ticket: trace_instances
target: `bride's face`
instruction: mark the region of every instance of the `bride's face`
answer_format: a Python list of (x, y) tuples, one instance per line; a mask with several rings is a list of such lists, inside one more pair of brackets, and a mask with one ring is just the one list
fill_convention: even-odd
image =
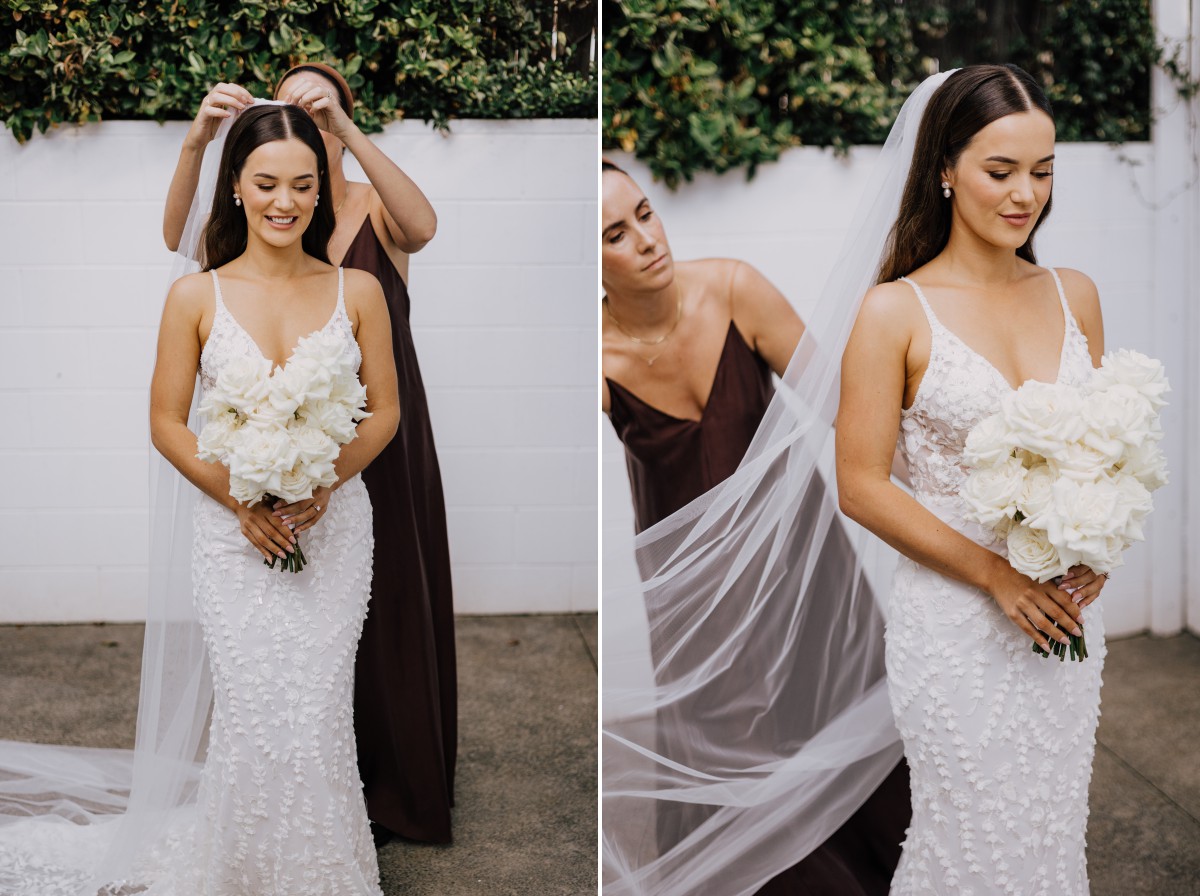
[(266, 142), (254, 149), (247, 157), (238, 179), (236, 192), (242, 198), (242, 209), (247, 218), (248, 232), (256, 234), (270, 245), (280, 247), (290, 245), (301, 238), (312, 218), (320, 182), (316, 155), (305, 143), (297, 138)]
[(987, 244), (1015, 250), (1026, 242), (1051, 195), (1055, 136), (1054, 122), (1040, 110), (1009, 114), (992, 122), (977, 133), (963, 152), (954, 168), (942, 173), (952, 189), (953, 228), (964, 227)]
[(662, 289), (670, 285), (674, 278), (673, 260), (661, 221), (651, 207), (649, 201), (631, 178), (620, 172), (607, 171), (603, 174), (602, 263), (602, 282), (607, 292), (623, 293)]

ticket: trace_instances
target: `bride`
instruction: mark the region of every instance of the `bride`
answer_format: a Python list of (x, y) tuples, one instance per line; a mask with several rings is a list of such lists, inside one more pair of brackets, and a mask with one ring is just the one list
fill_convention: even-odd
[[(1, 892), (21, 894), (190, 894), (280, 896), (293, 893), (380, 896), (378, 869), (355, 758), (352, 710), (354, 656), (371, 592), (372, 508), (359, 473), (393, 436), (399, 417), (388, 313), (379, 283), (371, 275), (330, 266), (325, 249), (334, 224), (324, 143), (310, 117), (298, 107), (272, 103), (251, 107), (228, 128), (203, 239), (204, 271), (177, 279), (165, 302), (151, 392), (151, 432), (155, 447), (200, 493), (172, 508), (177, 527), (181, 509), (191, 505), (191, 591), (213, 695), (205, 762), (197, 780), (188, 776), (195, 725), (171, 715), (204, 719), (206, 683), (184, 688), (194, 708), (185, 714), (166, 704), (172, 678), (188, 678), (189, 662), (160, 656), (182, 640), (172, 631), (188, 627), (177, 608), (163, 612), (165, 636), (148, 629), (138, 740), (127, 811), (119, 823), (98, 811), (120, 784), (90, 784), (81, 772), (54, 811), (77, 824), (46, 824), (51, 814), (0, 826)], [(197, 372), (203, 389), (211, 389), (224, 366), (245, 356), (285, 367), (298, 340), (317, 331), (338, 337), (367, 391), (367, 417), (336, 459), (337, 484), (295, 504), (242, 506), (230, 496), (228, 468), (197, 459), (197, 436), (187, 426)], [(263, 563), (293, 551), (300, 536), (308, 566), (297, 575)], [(113, 758), (81, 751), (68, 757), (100, 768)]]
[[(604, 860), (606, 896), (746, 895), (814, 849), (859, 808), (904, 752), (913, 773), (913, 820), (891, 891), (898, 894), (1087, 893), (1083, 837), (1103, 653), (1103, 622), (1094, 603), (1106, 580), (1076, 567), (1060, 589), (1023, 580), (958, 513), (959, 451), (969, 427), (1025, 378), (1079, 381), (1101, 357), (1103, 334), (1095, 287), (1080, 273), (1037, 268), (1029, 240), (1049, 207), (1055, 131), (1046, 97), (1029, 76), (1012, 66), (974, 66), (925, 80), (908, 99), (874, 164), (848, 235), (794, 355), (742, 464), (727, 481), (636, 537), (641, 602), (606, 593), (607, 625), (623, 632), (622, 649), (606, 648), (604, 667)], [(737, 678), (690, 723), (685, 752), (665, 750), (654, 722), (701, 690)], [(821, 582), (817, 562), (829, 540), (843, 538), (838, 504), (883, 541), (847, 525), (861, 569)], [(1087, 628), (1090, 658), (1076, 665), (1045, 661), (1029, 648), (1079, 624)], [(663, 851), (655, 841), (656, 819), (700, 805), (703, 822)], [(898, 435), (912, 475), (916, 501), (888, 479)], [(820, 485), (836, 462), (838, 501)]]
[[(1060, 584), (1039, 584), (1008, 566), (1003, 540), (964, 518), (962, 448), (973, 425), (997, 410), (1003, 397), (1028, 380), (1083, 384), (1103, 354), (1103, 331), (1096, 287), (1081, 273), (1037, 266), (1032, 238), (1051, 207), (1055, 130), (1049, 103), (1034, 80), (1016, 66), (972, 66), (952, 74), (932, 97), (922, 121), (914, 157), (877, 286), (867, 293), (844, 354), (837, 440), (839, 498), (846, 513), (900, 551), (885, 638), (890, 701), (912, 773), (913, 819), (892, 887), (893, 894), (1087, 893), (1084, 839), (1104, 651), (1101, 608), (1091, 606), (1107, 579), (1077, 566)], [(1031, 651), (1031, 639), (1044, 648), (1086, 628), (1090, 656), (1081, 663), (1049, 662)], [(887, 476), (898, 431), (916, 497), (894, 486)]]

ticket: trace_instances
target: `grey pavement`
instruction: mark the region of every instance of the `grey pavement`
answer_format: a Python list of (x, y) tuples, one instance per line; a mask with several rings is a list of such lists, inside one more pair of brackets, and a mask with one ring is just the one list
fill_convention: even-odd
[[(595, 894), (597, 889), (597, 626), (593, 615), (459, 617), (456, 624), (459, 665), (460, 737), (453, 844), (441, 847), (396, 840), (379, 849), (383, 893), (411, 896), (535, 896)], [(75, 625), (67, 626), (0, 626), (0, 739), (131, 748), (135, 724), (142, 634), (141, 625)]]

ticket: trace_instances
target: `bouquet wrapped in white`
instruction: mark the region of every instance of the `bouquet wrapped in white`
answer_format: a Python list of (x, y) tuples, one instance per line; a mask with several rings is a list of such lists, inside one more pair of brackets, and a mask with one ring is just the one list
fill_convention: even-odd
[[(1151, 493), (1167, 483), (1166, 463), (1159, 445), (1162, 435), (1159, 417), (1169, 385), (1160, 362), (1134, 351), (1122, 350), (1104, 355), (1102, 365), (1082, 387), (1030, 381), (1005, 397), (999, 412), (979, 422), (968, 435), (963, 458), (972, 469), (964, 485), (963, 496), (970, 509), (967, 518), (988, 527), (1007, 541), (1009, 563), (1016, 569), (1041, 583), (1062, 576), (1073, 566), (1084, 565), (1103, 575), (1123, 564), (1122, 551), (1143, 538), (1143, 523), (1153, 508)], [(1087, 656), (1085, 639), (1071, 635), (1071, 645), (1055, 644), (1055, 654), (1081, 660)]]
[[(221, 370), (214, 388), (207, 392), (199, 408), (204, 425), (198, 438), (198, 459), (223, 463), (229, 468), (231, 497), (249, 506), (267, 498), (293, 502), (312, 497), (314, 488), (335, 484), (334, 463), (342, 446), (355, 438), (357, 422), (365, 418), (366, 391), (346, 353), (343, 338), (321, 331), (302, 338), (285, 366), (273, 369), (265, 357), (233, 360)], [(306, 562), (298, 542), (295, 550), (282, 563), (281, 570), (300, 571)]]

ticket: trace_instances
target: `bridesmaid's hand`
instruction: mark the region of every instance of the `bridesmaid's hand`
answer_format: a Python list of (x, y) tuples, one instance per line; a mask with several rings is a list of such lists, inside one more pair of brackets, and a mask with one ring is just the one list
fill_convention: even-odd
[(313, 526), (327, 511), (332, 492), (328, 487), (319, 487), (313, 490), (313, 497), (290, 504), (286, 504), (281, 500), (276, 502), (274, 509), (274, 517), (296, 534), (300, 533)]
[(1065, 644), (1069, 643), (1069, 634), (1083, 634), (1078, 627), (1082, 608), (1073, 602), (1071, 595), (1053, 582), (1039, 583), (1011, 568), (1006, 561), (1002, 561), (1005, 569), (998, 583), (988, 590), (1007, 617), (1048, 653), (1051, 647), (1049, 638)]
[(221, 121), (232, 116), (235, 110), (243, 110), (254, 102), (254, 97), (242, 86), (222, 82), (217, 84), (205, 97), (185, 139), (185, 143), (195, 149), (201, 150), (213, 139)]
[(1086, 566), (1080, 565), (1071, 568), (1067, 574), (1060, 583), (1059, 588), (1070, 593), (1072, 601), (1082, 609), (1097, 599), (1108, 580), (1108, 574), (1097, 574)]
[(236, 509), (242, 533), (269, 563), (276, 558), (282, 559), (293, 550), (296, 540), (289, 528), (261, 501), (250, 508), (240, 503)]
[(288, 80), (290, 85), (286, 93), (278, 97), (281, 101), (300, 106), (308, 112), (320, 129), (331, 134), (345, 142), (347, 138), (356, 128), (352, 119), (342, 107), (334, 88), (322, 79), (308, 78), (302, 75)]

